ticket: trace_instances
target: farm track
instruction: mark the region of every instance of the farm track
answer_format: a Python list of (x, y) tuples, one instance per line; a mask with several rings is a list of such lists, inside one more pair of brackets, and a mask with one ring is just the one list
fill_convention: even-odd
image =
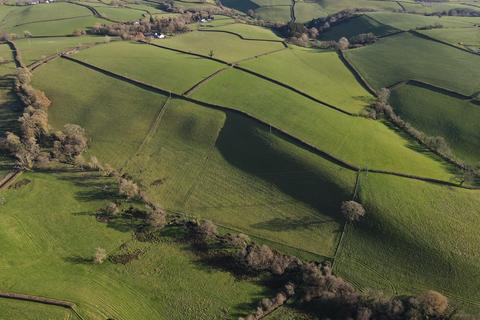
[[(267, 122), (259, 119), (247, 112), (237, 110), (233, 107), (219, 105), (199, 100), (145, 83), (98, 67), (63, 54), (61, 57), (72, 62), (79, 64), (90, 69), (111, 77), (118, 80), (126, 82), (146, 90), (175, 98), (181, 99), (208, 108), (234, 113), (252, 120), (261, 125), (271, 129), (275, 133), (286, 140), (291, 142), (329, 161), (342, 167), (356, 172), (362, 169), (361, 168), (335, 156), (291, 134), (287, 131), (274, 126)], [(470, 190), (480, 190), (480, 186), (463, 186), (449, 181), (397, 172), (387, 170), (373, 169), (368, 168), (369, 173), (373, 173), (399, 177), (414, 180), (426, 182), (438, 185)]]

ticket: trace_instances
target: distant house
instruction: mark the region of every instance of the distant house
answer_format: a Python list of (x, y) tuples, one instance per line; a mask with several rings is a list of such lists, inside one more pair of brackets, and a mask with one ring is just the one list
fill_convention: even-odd
[(158, 39), (162, 39), (166, 38), (166, 35), (162, 33), (161, 34), (155, 33), (154, 34), (154, 38)]

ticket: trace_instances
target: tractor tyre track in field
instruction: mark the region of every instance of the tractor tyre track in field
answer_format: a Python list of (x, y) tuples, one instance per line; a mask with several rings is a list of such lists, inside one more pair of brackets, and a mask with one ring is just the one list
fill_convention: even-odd
[[(285, 130), (277, 127), (263, 120), (259, 119), (247, 112), (239, 110), (233, 107), (225, 106), (211, 103), (199, 100), (145, 83), (101, 68), (71, 57), (66, 55), (60, 56), (65, 59), (118, 80), (126, 82), (146, 90), (175, 98), (181, 99), (195, 104), (201, 106), (221, 111), (234, 113), (249, 119), (272, 130), (272, 132), (304, 149), (313, 153), (343, 168), (357, 172), (362, 169), (321, 149), (314, 145), (299, 138)], [(368, 168), (369, 173), (373, 173), (393, 176), (430, 183), (445, 186), (471, 190), (480, 190), (480, 186), (466, 186), (457, 184), (452, 182), (439, 179), (392, 171)]]

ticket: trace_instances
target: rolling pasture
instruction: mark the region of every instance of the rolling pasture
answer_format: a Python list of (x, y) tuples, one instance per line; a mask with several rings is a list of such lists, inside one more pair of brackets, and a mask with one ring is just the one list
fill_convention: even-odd
[(254, 41), (254, 40), (246, 42), (236, 35), (224, 33), (205, 32), (197, 31), (187, 33), (174, 37), (152, 41), (154, 43), (171, 48), (197, 53), (207, 56), (213, 53), (213, 57), (219, 59), (229, 62), (234, 62), (283, 48), (284, 46), (279, 42)]
[[(240, 63), (241, 66), (287, 84), (316, 98), (336, 106), (348, 112), (357, 113), (369, 104), (373, 98), (356, 80), (350, 72), (343, 64), (338, 57), (337, 53), (333, 52), (292, 47), (275, 53)], [(297, 72), (291, 73), (292, 68)]]
[[(432, 289), (445, 293), (460, 309), (480, 313), (478, 234), (480, 198), (478, 191), (394, 176), (402, 173), (454, 183), (454, 169), (387, 122), (358, 116), (375, 100), (335, 52), (287, 45), (270, 29), (240, 23), (229, 17), (215, 15), (215, 20), (189, 26), (192, 31), (151, 41), (153, 45), (131, 41), (107, 41), (103, 36), (60, 37), (105, 21), (86, 8), (70, 3), (0, 8), (1, 29), (22, 35), (24, 30), (49, 37), (14, 40), (26, 65), (72, 47), (86, 47), (70, 55), (80, 63), (61, 57), (34, 69), (32, 86), (45, 92), (53, 104), (48, 109), (51, 130), (61, 129), (66, 122), (82, 125), (88, 137), (87, 160), (94, 156), (132, 178), (151, 198), (169, 213), (212, 220), (222, 232), (243, 232), (260, 243), (307, 260), (334, 262), (334, 272), (365, 292), (371, 287), (389, 294), (405, 295)], [(50, 297), (74, 302), (84, 319), (236, 319), (254, 310), (260, 298), (274, 295), (258, 277), (241, 278), (207, 265), (186, 243), (174, 241), (169, 228), (157, 243), (140, 242), (132, 235), (134, 220), (116, 218), (100, 223), (94, 212), (119, 196), (112, 178), (62, 165), (53, 165), (21, 174), (18, 187), (0, 191), (0, 290)], [(424, 35), (467, 48), (476, 43), (475, 18), (431, 17), (396, 12), (404, 9), (427, 10), (421, 5), (403, 1), (353, 0), (321, 0), (295, 2), (295, 16), (298, 23), (353, 7), (379, 9), (341, 23), (321, 34), (322, 41), (369, 32), (383, 37), (375, 44), (343, 52), (347, 60), (375, 89), (392, 86), (391, 104), (401, 117), (429, 135), (443, 135), (459, 156), (474, 163), (480, 161), (480, 105), (470, 98), (480, 91), (480, 56), (406, 32), (389, 35), (440, 21), (446, 28), (424, 31)], [(0, 44), (0, 56), (8, 61), (0, 66), (0, 135), (17, 130), (20, 109), (11, 89), (14, 68), (10, 47)], [(0, 298), (0, 318), (45, 319), (78, 319), (69, 310)], [(291, 0), (223, 0), (221, 4), (273, 21), (291, 21)], [(168, 15), (146, 3), (127, 3), (127, 7), (110, 6), (103, 2), (87, 2), (107, 18), (129, 22), (147, 14)], [(138, 249), (144, 254), (124, 266), (109, 261), (97, 266), (90, 262), (96, 247), (104, 247), (109, 254)], [(341, 202), (355, 198), (365, 206), (368, 215), (358, 223), (347, 225), (339, 209)], [(288, 303), (265, 319), (307, 320), (311, 319)], [(215, 2), (186, 1), (174, 1), (183, 8), (214, 7)], [(12, 159), (0, 154), (0, 178), (12, 169)], [(431, 84), (421, 85), (406, 82), (413, 79)], [(433, 4), (431, 10), (454, 4)]]
[(456, 46), (476, 52), (480, 52), (480, 30), (476, 26), (471, 28), (451, 28), (447, 30), (440, 30), (436, 29), (419, 31), (423, 34), (438, 40), (446, 42)]
[(436, 86), (456, 91), (465, 95), (476, 94), (480, 87), (480, 68), (477, 67), (480, 62), (480, 56), (469, 53), (429, 40), (424, 39), (408, 33), (404, 33), (382, 39), (373, 45), (352, 50), (346, 52), (345, 56), (373, 87), (377, 89), (390, 86), (398, 82), (409, 80), (417, 80), (426, 82)]
[[(50, 297), (75, 302), (81, 315), (88, 319), (183, 319), (188, 318), (223, 319), (225, 314), (235, 315), (249, 309), (249, 304), (266, 293), (257, 283), (237, 280), (229, 273), (214, 270), (196, 263), (196, 256), (181, 245), (166, 239), (157, 244), (140, 243), (132, 239), (129, 223), (111, 221), (107, 224), (98, 222), (94, 216), (95, 211), (106, 203), (115, 193), (110, 180), (97, 175), (56, 167), (55, 172), (43, 172), (22, 175), (22, 179), (27, 179), (31, 182), (19, 189), (2, 192), (6, 202), (2, 207), (0, 227), (2, 273), (0, 277), (0, 286), (10, 291)], [(131, 250), (136, 248), (144, 251), (141, 258), (125, 265), (106, 262), (101, 265), (93, 265), (90, 260), (96, 247), (102, 246), (110, 253), (118, 252), (122, 244)], [(51, 318), (58, 315), (58, 309), (39, 308), (39, 311)], [(28, 306), (34, 310), (36, 305)]]
[(360, 199), (369, 213), (368, 219), (354, 225), (348, 226), (335, 266), (336, 272), (359, 287), (378, 289), (387, 293), (402, 294), (415, 293), (434, 288), (445, 293), (464, 310), (475, 312), (480, 310), (478, 291), (476, 284), (480, 279), (477, 271), (480, 260), (477, 245), (480, 239), (477, 230), (479, 222), (478, 208), (480, 204), (479, 192), (446, 187), (394, 177), (362, 173), (360, 180)]
[(459, 157), (473, 163), (480, 162), (480, 106), (472, 102), (429, 90), (418, 86), (410, 85), (406, 85), (395, 89), (391, 96), (391, 102), (397, 114), (417, 128), (432, 136), (441, 136), (445, 138), (453, 150)]

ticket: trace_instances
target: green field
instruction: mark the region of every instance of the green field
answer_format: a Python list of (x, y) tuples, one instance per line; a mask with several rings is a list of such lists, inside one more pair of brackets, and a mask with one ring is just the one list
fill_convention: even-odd
[[(339, 59), (337, 53), (306, 49), (295, 47), (289, 49), (280, 51), (276, 53), (241, 63), (240, 65), (247, 68), (287, 84), (316, 98), (353, 113), (359, 112), (371, 102), (373, 98), (356, 80), (350, 72)], [(297, 71), (292, 73), (292, 69)]]
[(255, 10), (255, 15), (259, 18), (267, 21), (281, 23), (288, 23), (291, 19), (291, 11), (290, 6), (282, 5), (270, 6), (272, 7), (264, 6), (259, 8)]
[(16, 40), (15, 43), (17, 47), (21, 52), (22, 60), (25, 65), (28, 65), (37, 61), (65, 50), (71, 48), (88, 44), (101, 43), (106, 41), (103, 37), (95, 36), (82, 36), (80, 37), (67, 37), (45, 38), (29, 38)]
[(64, 319), (78, 319), (68, 310), (61, 307), (50, 306), (42, 304), (16, 300), (12, 300), (1, 298), (0, 301), (0, 319), (12, 319), (35, 320), (43, 320), (47, 319), (51, 320)]
[[(309, 251), (318, 255), (331, 256), (338, 238), (339, 225), (336, 210), (340, 201), (348, 197), (353, 187), (354, 173), (343, 170), (281, 139), (269, 135), (267, 131), (251, 122), (225, 114), (174, 100), (168, 102), (164, 111), (159, 112), (165, 98), (97, 74), (65, 60), (58, 60), (41, 68), (35, 75), (35, 85), (44, 90), (53, 100), (50, 115), (52, 125), (58, 129), (65, 123), (80, 123), (91, 138), (90, 154), (94, 154), (103, 162), (119, 167), (140, 180), (152, 197), (168, 209), (212, 219), (221, 225), (296, 248)], [(118, 92), (107, 101), (97, 102), (97, 93), (106, 90), (108, 86), (117, 88)], [(79, 73), (91, 80), (76, 86), (76, 77)], [(328, 193), (329, 202), (318, 201), (317, 192)], [(294, 225), (306, 220), (312, 225), (307, 230)], [(51, 74), (55, 74), (63, 70), (54, 83), (48, 80)], [(232, 132), (240, 132), (241, 139), (237, 141)], [(272, 157), (278, 159), (276, 165), (267, 161)], [(86, 106), (92, 106), (92, 112), (85, 113)], [(246, 168), (242, 162), (255, 164)], [(240, 163), (236, 160), (240, 155), (244, 157)], [(65, 87), (58, 91), (59, 82)], [(317, 239), (311, 243), (307, 239)], [(89, 92), (88, 97), (82, 92)], [(233, 149), (228, 146), (238, 146)]]
[(383, 124), (378, 122), (358, 117), (352, 117), (313, 102), (297, 94), (266, 81), (237, 70), (226, 70), (195, 91), (193, 97), (202, 100), (235, 108), (273, 125), (333, 155), (362, 167), (378, 168), (448, 179), (449, 175), (446, 170), (445, 165), (433, 159), (429, 156), (412, 150), (416, 148), (412, 143), (396, 133)]
[[(202, 28), (201, 30), (205, 29), (206, 30), (216, 30), (232, 32), (240, 35), (245, 38), (250, 39), (255, 39), (276, 40), (281, 41), (281, 38), (275, 34), (269, 29), (261, 27), (239, 23), (228, 23), (228, 24), (210, 27), (207, 26)], [(214, 20), (220, 24), (221, 20)]]
[(438, 40), (443, 41), (462, 48), (469, 49), (475, 52), (480, 52), (480, 32), (479, 28), (457, 28), (455, 29), (451, 28), (447, 30), (438, 29), (428, 30), (421, 31), (421, 33)]
[(325, 10), (320, 3), (314, 2), (308, 2), (298, 1), (295, 5), (295, 14), (296, 22), (304, 23), (316, 18), (323, 17), (327, 16), (328, 14)]
[(426, 89), (411, 85), (405, 85), (394, 90), (391, 96), (391, 103), (394, 107), (396, 112), (405, 120), (409, 122), (416, 128), (432, 136), (444, 136), (455, 153), (461, 158), (473, 163), (480, 162), (480, 107), (468, 101), (461, 100), (444, 94), (434, 92)]
[[(90, 153), (118, 168), (122, 167), (125, 163), (135, 152), (149, 130), (151, 122), (167, 98), (113, 79), (69, 61), (58, 59), (40, 68), (35, 72), (34, 83), (35, 87), (45, 91), (53, 103), (49, 110), (50, 125), (59, 129), (66, 123), (81, 124), (86, 130), (88, 136), (92, 138)], [(95, 118), (87, 116), (95, 109)], [(79, 81), (80, 77), (89, 81)]]
[[(132, 240), (128, 222), (124, 224), (113, 221), (108, 224), (99, 223), (92, 214), (110, 198), (115, 191), (110, 184), (110, 180), (90, 174), (61, 169), (58, 173), (53, 172), (24, 174), (21, 179), (30, 179), (30, 183), (22, 188), (3, 192), (6, 202), (2, 207), (0, 227), (2, 273), (0, 277), (0, 286), (14, 292), (45, 296), (75, 302), (81, 314), (88, 319), (183, 319), (187, 318), (206, 319), (224, 319), (226, 315), (232, 316), (248, 312), (250, 303), (265, 295), (264, 289), (252, 282), (240, 281), (228, 273), (213, 270), (196, 262), (197, 258), (182, 246), (166, 239), (156, 244), (140, 243)], [(96, 247), (101, 246), (110, 253), (115, 252), (123, 242), (130, 248), (139, 248), (145, 250), (141, 258), (126, 265), (107, 262), (101, 265), (94, 265), (88, 262)]]
[(361, 177), (360, 195), (362, 203), (366, 206), (367, 216), (362, 222), (348, 227), (340, 253), (336, 260), (335, 271), (358, 287), (378, 289), (389, 294), (410, 294), (432, 289), (445, 293), (462, 309), (478, 312), (480, 308), (477, 284), (480, 279), (477, 271), (480, 258), (478, 251), (479, 235), (477, 226), (480, 222), (478, 212), (480, 201), (478, 192), (445, 187), (406, 179), (368, 174)]
[(336, 25), (325, 31), (320, 34), (319, 38), (322, 40), (334, 40), (336, 41), (343, 37), (351, 38), (352, 37), (359, 34), (369, 33), (373, 33), (377, 36), (381, 36), (389, 34), (398, 31), (398, 29), (382, 23), (380, 23), (366, 15), (363, 15), (350, 19), (342, 23)]
[(395, 10), (399, 10), (400, 6), (394, 1), (389, 1), (367, 0), (344, 0), (340, 1), (336, 0), (316, 0), (325, 9), (328, 14), (333, 14), (342, 10), (348, 9), (361, 8), (392, 11)]
[(443, 17), (431, 16), (427, 16), (415, 14), (406, 14), (383, 12), (374, 12), (367, 15), (383, 24), (384, 24), (400, 30), (408, 30), (435, 24), (441, 24), (444, 28), (467, 27), (472, 27), (474, 24), (479, 22), (479, 18), (459, 17), (455, 17), (447, 16)]
[(95, 9), (104, 17), (117, 21), (133, 21), (141, 19), (145, 15), (149, 16), (146, 12), (139, 10), (122, 7), (102, 6), (95, 6)]
[[(199, 81), (225, 66), (219, 63), (209, 60), (148, 45), (132, 42), (119, 41), (104, 45), (93, 47), (75, 54), (74, 57), (94, 65), (159, 87), (179, 93), (182, 93)], [(182, 72), (178, 72), (181, 67)]]
[(154, 43), (169, 47), (186, 51), (207, 55), (212, 51), (215, 58), (230, 62), (234, 62), (261, 54), (280, 49), (284, 46), (281, 43), (258, 41), (243, 40), (235, 35), (223, 33), (205, 32), (198, 32), (190, 32), (170, 38), (158, 40), (154, 40)]
[(436, 42), (420, 38), (408, 33), (404, 33), (383, 39), (373, 45), (351, 50), (345, 53), (346, 57), (375, 89), (392, 85), (397, 82), (413, 79), (423, 81), (441, 87), (456, 91), (466, 95), (470, 95), (478, 91), (480, 84), (480, 68), (477, 67), (480, 62), (480, 57)]

